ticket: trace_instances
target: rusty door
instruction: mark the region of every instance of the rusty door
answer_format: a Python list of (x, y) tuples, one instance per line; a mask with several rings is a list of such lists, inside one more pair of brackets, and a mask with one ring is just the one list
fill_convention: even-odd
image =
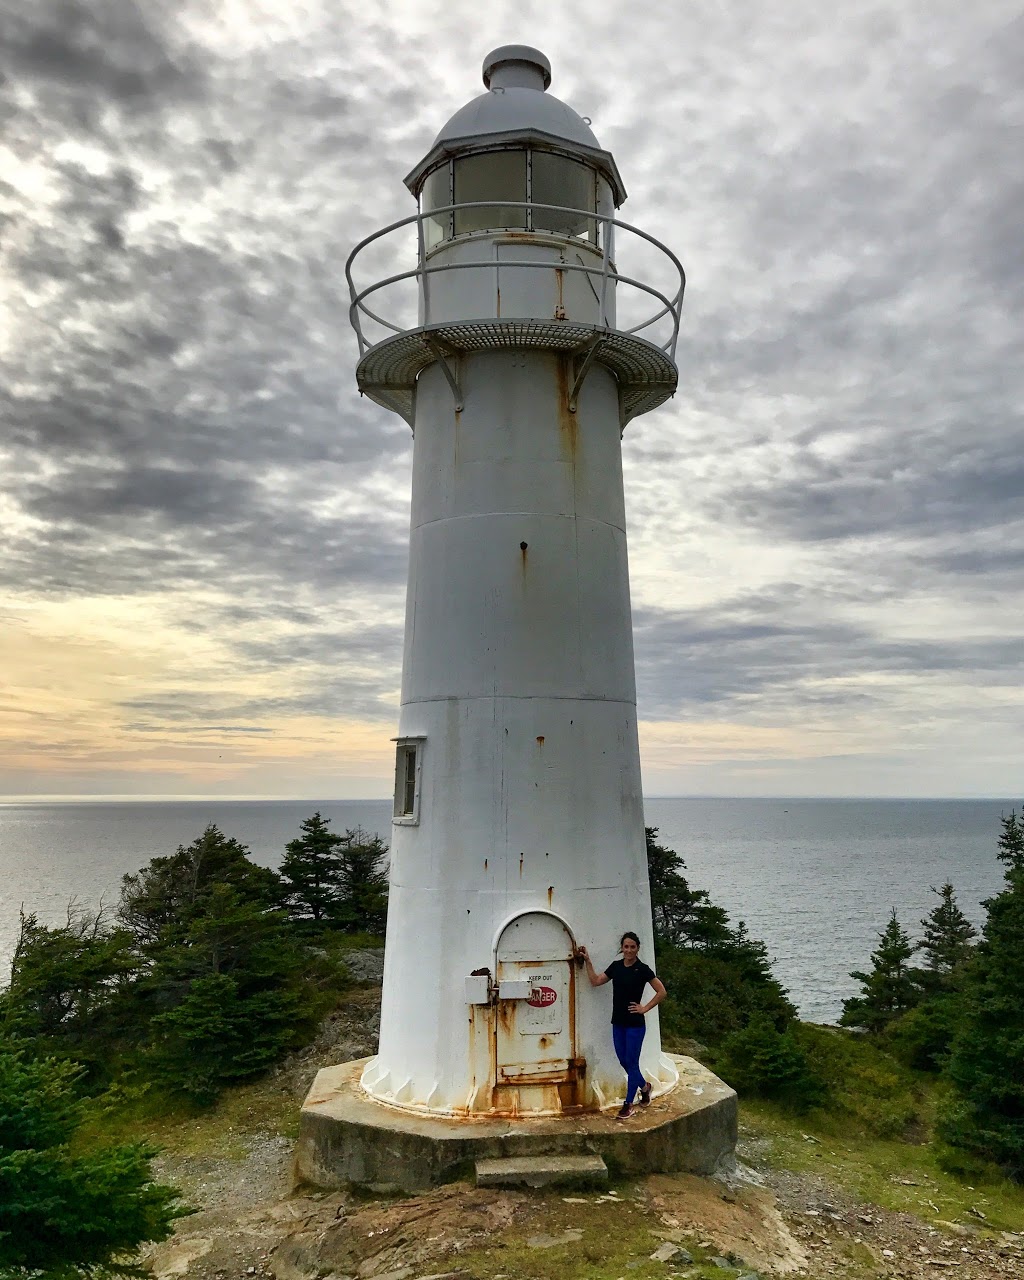
[(562, 1084), (577, 1080), (579, 1069), (575, 1048), (575, 971), (572, 937), (558, 918), (545, 912), (528, 912), (509, 923), (501, 934), (497, 950), (497, 982), (526, 982), (527, 997), (515, 999), (499, 999), (496, 1032), (496, 1084)]

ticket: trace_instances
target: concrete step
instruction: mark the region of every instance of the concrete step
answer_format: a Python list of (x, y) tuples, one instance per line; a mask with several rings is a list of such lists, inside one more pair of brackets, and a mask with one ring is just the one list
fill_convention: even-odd
[(475, 1162), (477, 1186), (527, 1186), (536, 1187), (558, 1183), (602, 1185), (608, 1182), (608, 1169), (603, 1158), (596, 1154), (575, 1155), (563, 1154), (552, 1154), (538, 1156), (480, 1159)]

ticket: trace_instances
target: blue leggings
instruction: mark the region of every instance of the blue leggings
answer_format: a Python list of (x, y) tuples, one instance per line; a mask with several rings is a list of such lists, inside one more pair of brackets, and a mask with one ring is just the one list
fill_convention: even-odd
[(627, 1076), (627, 1084), (625, 1105), (631, 1105), (637, 1092), (645, 1087), (646, 1083), (640, 1069), (639, 1063), (642, 1046), (646, 1030), (645, 1026), (635, 1027), (623, 1026), (612, 1024), (613, 1040), (616, 1055)]

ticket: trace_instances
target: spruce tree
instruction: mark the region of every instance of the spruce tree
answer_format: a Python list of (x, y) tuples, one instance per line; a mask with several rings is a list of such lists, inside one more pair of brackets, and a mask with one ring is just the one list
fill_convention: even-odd
[(386, 929), (388, 890), (388, 846), (376, 835), (371, 835), (358, 827), (346, 830), (340, 856), (341, 869), (339, 914), (347, 931), (383, 935)]
[(956, 903), (953, 885), (946, 881), (939, 890), (932, 889), (940, 898), (940, 902), (921, 922), (925, 934), (917, 947), (924, 954), (927, 968), (942, 979), (948, 979), (965, 964), (973, 952), (977, 931)]
[(120, 924), (130, 932), (140, 947), (182, 936), (193, 920), (204, 915), (207, 901), (217, 886), (229, 885), (245, 901), (276, 905), (280, 894), (280, 882), (276, 872), (251, 862), (249, 849), (238, 841), (223, 834), (215, 824), (210, 824), (190, 846), (180, 846), (173, 856), (153, 858), (138, 874), (123, 876), (121, 898), (117, 913)]
[(133, 936), (140, 959), (140, 975), (123, 997), (135, 1015), (125, 1046), (135, 1064), (152, 1077), (203, 1102), (211, 1101), (225, 1084), (248, 1078), (299, 1044), (315, 1024), (320, 1000), (309, 971), (310, 959), (281, 905), (281, 882), (276, 873), (252, 862), (246, 847), (210, 825), (199, 839), (170, 857), (155, 858), (136, 875), (124, 878), (119, 918)]
[(123, 992), (136, 975), (140, 961), (133, 949), (131, 935), (125, 930), (112, 929), (106, 911), (90, 912), (70, 903), (65, 924), (57, 927), (40, 924), (36, 915), (22, 913), (20, 931), (14, 954), (9, 985), (0, 995), (0, 1025), (22, 1036), (65, 1040), (81, 1059), (83, 1045), (110, 1032), (111, 1013)]
[(0, 1275), (7, 1277), (97, 1280), (104, 1276), (144, 1276), (144, 1272), (129, 1259), (142, 1243), (168, 1238), (175, 1219), (183, 1214), (175, 1189), (152, 1182), (151, 1161), (157, 1150), (142, 1143), (77, 1147), (74, 1141), (85, 1112), (76, 1090), (81, 1070), (70, 1062), (36, 1057), (0, 1044)]
[(147, 1038), (140, 1051), (140, 1061), (147, 1073), (202, 1103), (212, 1102), (225, 1085), (251, 1078), (289, 1051), (298, 1048), (312, 1032), (321, 1009), (319, 996), (307, 975), (309, 961), (283, 911), (244, 898), (229, 884), (219, 884), (205, 897), (203, 914), (193, 917), (184, 935), (148, 949), (152, 966), (138, 993), (138, 1009), (146, 1020)]
[(915, 1069), (936, 1072), (941, 1069), (959, 1023), (958, 993), (968, 961), (972, 955), (977, 931), (957, 905), (953, 885), (947, 881), (936, 893), (941, 901), (920, 921), (925, 934), (916, 947), (925, 957), (925, 967), (914, 974), (921, 991), (920, 1004), (889, 1022), (886, 1031), (886, 1046), (902, 1061)]
[(761, 941), (751, 937), (742, 921), (734, 929), (725, 910), (711, 902), (708, 892), (689, 887), (683, 861), (675, 851), (658, 843), (658, 828), (646, 827), (647, 855), (659, 975), (672, 993), (661, 1011), (662, 1034), (672, 1040), (698, 1036), (710, 1044), (745, 1026), (754, 1017), (763, 1017), (780, 1031), (796, 1017), (796, 1010), (772, 973), (767, 949)]
[(345, 866), (340, 852), (346, 843), (346, 837), (330, 831), (330, 823), (318, 811), (301, 823), (302, 836), (289, 842), (279, 870), (284, 885), (285, 899), (291, 916), (317, 927), (342, 924), (342, 905), (345, 894)]
[(1003, 818), (997, 856), (1005, 864), (1005, 889), (982, 904), (988, 913), (979, 945), (965, 972), (961, 997), (959, 1026), (945, 1071), (955, 1093), (938, 1126), (939, 1135), (951, 1144), (998, 1163), (1013, 1177), (1024, 1179), (1024, 829), (1015, 812)]
[(728, 947), (734, 936), (725, 910), (711, 903), (708, 892), (691, 888), (684, 874), (685, 862), (675, 851), (657, 843), (659, 828), (645, 827), (646, 847), (654, 930), (657, 941), (676, 947), (691, 947), (712, 950)]
[(870, 972), (852, 971), (850, 976), (862, 983), (863, 993), (844, 1001), (840, 1025), (862, 1027), (871, 1032), (881, 1032), (897, 1017), (913, 1007), (919, 1001), (920, 993), (915, 971), (909, 963), (915, 952), (914, 944), (898, 919), (894, 908), (889, 921), (881, 935), (879, 946), (871, 955), (872, 967)]
[(1015, 810), (1011, 811), (1010, 816), (1001, 818), (1002, 830), (997, 841), (998, 850), (997, 857), (1003, 862), (1008, 874), (1011, 872), (1024, 873), (1024, 812), (1019, 820)]

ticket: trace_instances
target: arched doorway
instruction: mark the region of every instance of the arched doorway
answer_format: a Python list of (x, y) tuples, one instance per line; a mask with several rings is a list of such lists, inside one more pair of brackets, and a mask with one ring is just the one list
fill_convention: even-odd
[(496, 948), (496, 974), (499, 998), (495, 1026), (495, 1089), (498, 1094), (506, 1093), (514, 1110), (554, 1112), (581, 1107), (584, 1101), (583, 1082), (585, 1063), (576, 1056), (576, 1040), (574, 939), (565, 924), (551, 912), (531, 911), (512, 919), (502, 930)]

